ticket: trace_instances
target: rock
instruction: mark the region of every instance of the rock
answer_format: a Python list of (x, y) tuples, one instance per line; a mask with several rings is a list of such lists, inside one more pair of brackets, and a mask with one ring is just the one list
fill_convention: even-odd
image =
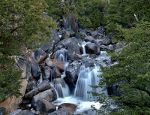
[(105, 36), (102, 42), (103, 44), (104, 45), (108, 45), (112, 43), (112, 38), (109, 34), (109, 36)]
[(48, 81), (43, 81), (42, 83), (38, 85), (38, 87), (25, 94), (25, 96), (23, 97), (27, 98), (31, 98), (40, 92), (47, 90), (51, 88), (51, 86)]
[(87, 42), (97, 43), (96, 42), (96, 40), (91, 36), (86, 36), (84, 40)]
[(65, 39), (60, 42), (61, 45), (65, 46), (68, 51), (68, 58), (72, 60), (74, 59), (74, 55), (73, 57), (74, 52), (78, 54), (80, 54), (80, 48), (78, 44), (79, 44), (80, 40), (74, 37), (66, 39)]
[(28, 81), (27, 88), (26, 89), (26, 93), (27, 93), (32, 90), (36, 88), (37, 86), (36, 81), (34, 80), (30, 80), (32, 81)]
[[(22, 111), (21, 109), (18, 109), (13, 112), (9, 113), (9, 115), (16, 115)], [(0, 113), (0, 115), (1, 115), (1, 114)]]
[(50, 78), (51, 72), (51, 68), (49, 66), (45, 66), (44, 69), (44, 80), (49, 80)]
[(88, 110), (81, 112), (76, 113), (76, 115), (98, 115), (99, 113), (95, 110), (92, 109)]
[(48, 114), (49, 115), (73, 115), (73, 113), (67, 110), (63, 109), (59, 110), (57, 110), (53, 112)]
[(47, 45), (43, 45), (41, 48), (42, 50), (48, 54), (49, 52), (50, 54), (50, 45), (46, 44)]
[(35, 104), (35, 107), (34, 107), (36, 111), (38, 111), (42, 114), (50, 113), (55, 111), (56, 110), (56, 106), (48, 101), (44, 99), (39, 99), (41, 100), (37, 100)]
[(64, 109), (70, 111), (72, 113), (74, 113), (76, 111), (77, 105), (69, 103), (64, 103), (60, 105), (59, 104), (58, 109)]
[(62, 73), (64, 70), (64, 62), (59, 61), (55, 59), (50, 59), (49, 57), (46, 61), (46, 65), (51, 66), (49, 67), (54, 67), (54, 66), (58, 68), (58, 71), (59, 69)]
[(16, 111), (9, 114), (10, 115), (36, 115), (34, 113), (28, 110), (16, 110)]
[(50, 89), (39, 93), (33, 97), (34, 102), (37, 102), (39, 100), (44, 99), (48, 101), (53, 101), (57, 99), (57, 95), (55, 90), (54, 89)]
[(114, 45), (110, 44), (108, 47), (108, 50), (112, 51), (113, 49), (114, 51)]
[(3, 107), (0, 107), (0, 115), (4, 115), (6, 111), (7, 110)]
[(85, 48), (87, 53), (90, 54), (97, 54), (98, 52), (98, 48), (96, 44), (94, 43), (90, 43), (86, 44)]
[(38, 64), (36, 63), (31, 63), (31, 73), (34, 79), (39, 80), (41, 75), (41, 70)]
[(42, 63), (47, 57), (47, 55), (45, 51), (43, 51), (40, 47), (38, 50), (34, 51), (34, 58), (37, 62), (38, 63)]

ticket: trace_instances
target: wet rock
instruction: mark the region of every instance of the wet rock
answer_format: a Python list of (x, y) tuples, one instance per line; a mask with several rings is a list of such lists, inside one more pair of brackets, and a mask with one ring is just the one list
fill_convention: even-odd
[(96, 42), (96, 40), (91, 36), (86, 36), (84, 40), (87, 42), (97, 43)]
[[(67, 80), (69, 79), (70, 82), (71, 80), (71, 82), (68, 83), (71, 83), (72, 82), (72, 78), (73, 80), (74, 85), (75, 84), (77, 80), (79, 71), (81, 64), (81, 62), (77, 61), (75, 61), (70, 64), (69, 65), (66, 70), (66, 77), (68, 77)], [(66, 82), (67, 84), (67, 81)]]
[(66, 48), (68, 51), (68, 58), (73, 60), (74, 58), (73, 53), (74, 55), (74, 52), (78, 54), (80, 54), (80, 48), (78, 44), (80, 43), (80, 40), (76, 39), (78, 38), (73, 37), (71, 38), (65, 39), (60, 42), (60, 44), (61, 44), (66, 47)]
[(49, 67), (54, 67), (58, 68), (58, 71), (59, 69), (62, 73), (64, 70), (64, 62), (58, 61), (60, 60), (52, 59), (48, 58), (46, 61), (46, 65), (51, 66)]
[(35, 103), (35, 107), (34, 108), (35, 110), (40, 112), (42, 114), (50, 113), (55, 111), (56, 110), (56, 106), (48, 101), (44, 99), (39, 99), (41, 100), (37, 100)]
[(76, 115), (99, 115), (99, 113), (95, 110), (92, 109), (88, 110), (81, 112), (76, 113)]
[(51, 72), (52, 70), (49, 66), (45, 66), (44, 69), (44, 75), (43, 79), (45, 80), (49, 80), (51, 76)]
[[(9, 115), (15, 115), (19, 114), (22, 110), (20, 109), (18, 109), (13, 112), (9, 113)], [(0, 115), (1, 115), (1, 114), (0, 113)], [(3, 115), (3, 114), (2, 113), (2, 115)]]
[(37, 86), (36, 81), (34, 80), (30, 80), (32, 81), (28, 81), (27, 88), (26, 89), (26, 93), (36, 88)]
[(68, 71), (66, 71), (66, 77), (64, 77), (65, 82), (67, 83), (72, 94), (75, 88), (75, 78), (74, 80), (75, 75), (74, 78), (71, 73)]
[(38, 94), (33, 97), (34, 102), (37, 102), (39, 100), (44, 99), (48, 101), (53, 101), (57, 99), (57, 95), (55, 90), (54, 89), (51, 89), (44, 91)]
[(105, 46), (107, 45), (101, 45), (100, 47), (101, 49), (110, 50), (110, 51), (114, 50), (114, 45), (110, 44), (110, 45)]
[(0, 115), (4, 115), (6, 111), (7, 110), (3, 107), (0, 107)]
[(38, 64), (36, 63), (31, 63), (31, 73), (34, 79), (39, 80), (41, 75), (41, 70)]
[(48, 81), (43, 81), (42, 83), (38, 85), (38, 87), (25, 94), (25, 96), (23, 97), (27, 98), (31, 98), (40, 92), (47, 90), (51, 88), (51, 86)]
[(36, 63), (40, 63), (44, 61), (47, 57), (47, 55), (45, 51), (43, 51), (40, 47), (38, 50), (34, 51), (34, 59), (38, 62)]
[(8, 114), (11, 115), (36, 115), (34, 113), (28, 110), (16, 110), (15, 112)]
[(58, 109), (64, 109), (69, 111), (73, 113), (76, 111), (77, 105), (69, 103), (64, 103), (60, 105), (59, 104)]
[(96, 44), (94, 43), (90, 43), (86, 44), (85, 48), (87, 53), (90, 54), (97, 54), (98, 52), (98, 48)]
[(48, 54), (49, 52), (50, 54), (50, 45), (46, 44), (47, 45), (43, 45), (41, 48), (42, 50)]
[(54, 112), (47, 114), (50, 115), (73, 115), (73, 113), (72, 112), (65, 109), (60, 109), (62, 110), (58, 110)]

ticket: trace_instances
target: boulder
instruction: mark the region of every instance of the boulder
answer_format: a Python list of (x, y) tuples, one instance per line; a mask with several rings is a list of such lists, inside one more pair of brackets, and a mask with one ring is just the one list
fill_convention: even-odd
[(72, 112), (65, 109), (60, 109), (62, 110), (57, 110), (53, 112), (48, 114), (49, 115), (73, 115), (73, 113)]
[(0, 115), (4, 115), (6, 111), (7, 110), (3, 107), (0, 107)]
[(72, 113), (74, 113), (76, 111), (77, 105), (69, 103), (64, 103), (60, 105), (59, 104), (58, 109), (64, 109), (70, 111)]
[(33, 56), (37, 63), (42, 63), (47, 57), (47, 55), (45, 51), (43, 51), (40, 47), (39, 49), (34, 51), (34, 55)]
[(34, 79), (39, 80), (41, 75), (41, 70), (38, 64), (36, 63), (31, 63), (31, 73)]
[(114, 50), (114, 48), (115, 46), (111, 44), (109, 45), (101, 45), (100, 47), (101, 49), (110, 50), (110, 51)]
[(36, 102), (39, 100), (44, 99), (48, 101), (53, 101), (57, 99), (57, 95), (55, 90), (54, 89), (50, 89), (39, 93), (33, 97), (33, 101)]
[(46, 65), (51, 66), (49, 67), (54, 67), (54, 66), (58, 68), (58, 71), (59, 69), (62, 73), (64, 70), (64, 62), (58, 61), (60, 60), (52, 59), (48, 58), (46, 61)]
[(86, 44), (85, 48), (87, 53), (90, 54), (97, 54), (98, 52), (98, 48), (96, 44), (94, 43), (90, 43)]
[(39, 111), (39, 113), (44, 114), (54, 112), (56, 110), (56, 106), (48, 101), (44, 99), (39, 99), (41, 100), (37, 100), (35, 103), (34, 109), (37, 111)]
[(37, 86), (36, 81), (35, 80), (32, 80), (28, 81), (28, 82), (26, 90), (26, 93), (36, 88)]
[(96, 42), (96, 40), (91, 36), (86, 36), (84, 40), (87, 42), (97, 43)]
[(48, 81), (43, 81), (42, 83), (38, 85), (38, 87), (25, 94), (25, 96), (23, 97), (27, 98), (31, 98), (36, 95), (40, 92), (47, 90), (51, 88), (51, 86)]
[(16, 110), (16, 111), (9, 114), (10, 115), (36, 115), (34, 113), (28, 110)]
[(50, 54), (50, 45), (46, 44), (42, 46), (41, 49), (48, 54), (49, 52)]
[(59, 44), (60, 44), (64, 46), (65, 46), (68, 51), (68, 58), (72, 60), (74, 59), (74, 55), (73, 57), (74, 52), (78, 54), (80, 54), (80, 48), (78, 44), (80, 43), (80, 40), (74, 37), (66, 39), (65, 39), (60, 42)]

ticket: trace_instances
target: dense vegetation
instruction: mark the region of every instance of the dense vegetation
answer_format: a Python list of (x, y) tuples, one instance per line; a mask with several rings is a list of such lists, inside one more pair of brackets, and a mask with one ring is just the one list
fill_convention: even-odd
[[(10, 95), (18, 95), (19, 82), (17, 82), (20, 74), (18, 70), (14, 68), (14, 64), (9, 57), (18, 53), (20, 53), (21, 46), (25, 46), (27, 44), (31, 46), (37, 46), (37, 42), (33, 44), (33, 40), (40, 41), (46, 41), (49, 37), (50, 27), (54, 27), (54, 23), (49, 16), (56, 20), (57, 20), (64, 15), (66, 17), (72, 14), (76, 17), (79, 22), (80, 26), (86, 28), (96, 28), (101, 25), (105, 27), (108, 33), (113, 35), (113, 42), (125, 41), (126, 45), (120, 54), (112, 53), (112, 60), (120, 62), (118, 64), (104, 69), (104, 73), (103, 75), (104, 81), (107, 85), (118, 84), (121, 96), (111, 96), (115, 101), (119, 103), (120, 108), (110, 114), (139, 115), (145, 115), (150, 114), (150, 48), (150, 6), (149, 8), (150, 2), (149, 0), (68, 0), (63, 3), (58, 0), (27, 0), (29, 1), (22, 0), (18, 1), (6, 0), (1, 0), (0, 3), (0, 100), (1, 100)], [(48, 12), (48, 17), (42, 12)]]
[(149, 39), (150, 33), (150, 16), (148, 12), (150, 11), (149, 7), (150, 1), (146, 0), (114, 0), (109, 4), (108, 8), (106, 16), (105, 14), (106, 21), (106, 25), (107, 31), (112, 33), (114, 35), (114, 39), (119, 41), (123, 41), (127, 44), (126, 45), (120, 54), (116, 53), (113, 53), (112, 57), (113, 61), (117, 61), (120, 63), (112, 67), (104, 68), (104, 72), (103, 76), (104, 78), (104, 82), (108, 85), (114, 84), (118, 84), (119, 86), (118, 90), (121, 94), (121, 96), (112, 96), (112, 98), (118, 102), (120, 106), (120, 108), (116, 111), (110, 114), (118, 115), (116, 114), (122, 115), (120, 114), (129, 115), (146, 115), (150, 114), (150, 100), (149, 102), (150, 96), (150, 80), (149, 82), (150, 76), (150, 71), (149, 73), (150, 67), (150, 59), (149, 55), (150, 51), (150, 37)]
[[(14, 95), (18, 95), (19, 83), (20, 74), (19, 70), (15, 69), (15, 65), (11, 56), (19, 54), (21, 51), (21, 46), (31, 46), (33, 47), (39, 45), (36, 43), (41, 43), (41, 42), (46, 40), (46, 38), (49, 38), (50, 26), (51, 28), (54, 24), (52, 20), (43, 14), (43, 12), (46, 12), (47, 5), (45, 1), (37, 0), (31, 0), (27, 1), (23, 0), (17, 1), (7, 0), (4, 0), (0, 1), (0, 100), (1, 100), (8, 96)], [(35, 41), (41, 41), (35, 43)]]

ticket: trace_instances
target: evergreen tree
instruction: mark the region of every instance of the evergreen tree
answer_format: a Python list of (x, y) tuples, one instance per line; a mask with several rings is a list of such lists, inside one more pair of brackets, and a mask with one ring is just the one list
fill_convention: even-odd
[(27, 0), (29, 1), (23, 0), (1, 0), (0, 3), (0, 100), (12, 95), (18, 95), (19, 93), (19, 76), (21, 75), (19, 71), (15, 68), (13, 60), (10, 57), (13, 55), (21, 54), (20, 53), (21, 46), (28, 45), (36, 46), (37, 44), (35, 43), (41, 43), (42, 40), (43, 42), (45, 38), (49, 38), (50, 33), (50, 27), (53, 27), (54, 25), (53, 21), (47, 16), (43, 13), (46, 12), (46, 8), (48, 7), (45, 1), (43, 0)]

